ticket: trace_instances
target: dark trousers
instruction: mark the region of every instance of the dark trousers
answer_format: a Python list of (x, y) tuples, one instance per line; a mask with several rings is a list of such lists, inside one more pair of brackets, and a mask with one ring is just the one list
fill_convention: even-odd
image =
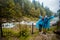
[(39, 25), (39, 32), (43, 31), (42, 30), (42, 25)]

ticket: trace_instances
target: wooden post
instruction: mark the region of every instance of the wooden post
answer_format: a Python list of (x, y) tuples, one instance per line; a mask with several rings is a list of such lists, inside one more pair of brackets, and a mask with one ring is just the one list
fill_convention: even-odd
[(0, 38), (4, 37), (3, 36), (2, 25), (2, 18), (0, 21)]
[(33, 28), (34, 30), (33, 24), (32, 22), (32, 35), (33, 33)]

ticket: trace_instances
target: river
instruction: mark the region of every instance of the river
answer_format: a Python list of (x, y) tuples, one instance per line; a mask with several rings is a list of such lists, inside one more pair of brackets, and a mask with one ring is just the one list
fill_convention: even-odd
[[(32, 21), (29, 22), (23, 21), (20, 22), (16, 22), (12, 23), (14, 22), (8, 23), (4, 23), (2, 24), (3, 28), (12, 28), (18, 24), (23, 24), (28, 25), (32, 25), (33, 22), (33, 25), (36, 25), (36, 23)], [(50, 23), (51, 26), (56, 23), (59, 19), (58, 17), (55, 17)]]

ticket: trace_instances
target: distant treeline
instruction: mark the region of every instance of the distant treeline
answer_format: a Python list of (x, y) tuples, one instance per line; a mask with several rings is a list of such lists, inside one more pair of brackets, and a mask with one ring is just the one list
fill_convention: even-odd
[(37, 1), (33, 0), (31, 3), (29, 0), (0, 0), (0, 17), (3, 18), (12, 19), (10, 18), (15, 19), (19, 19), (23, 17), (23, 16), (27, 17), (38, 18), (41, 14), (42, 16), (46, 15), (51, 16), (53, 12), (47, 7), (46, 6), (45, 8), (43, 3), (41, 4)]

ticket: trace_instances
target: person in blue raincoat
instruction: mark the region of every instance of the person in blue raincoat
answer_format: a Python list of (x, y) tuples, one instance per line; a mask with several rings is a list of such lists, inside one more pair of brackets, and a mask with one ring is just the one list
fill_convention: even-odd
[(43, 33), (47, 32), (46, 31), (46, 29), (50, 28), (50, 21), (53, 17), (54, 19), (54, 16), (46, 17), (44, 17), (40, 16), (40, 19), (36, 22), (36, 26), (39, 30), (41, 33), (42, 29), (43, 28), (44, 28)]
[(44, 17), (40, 16), (39, 18), (40, 18), (36, 23), (36, 28), (38, 28), (41, 33), (42, 30), (42, 26), (43, 22), (42, 18)]

